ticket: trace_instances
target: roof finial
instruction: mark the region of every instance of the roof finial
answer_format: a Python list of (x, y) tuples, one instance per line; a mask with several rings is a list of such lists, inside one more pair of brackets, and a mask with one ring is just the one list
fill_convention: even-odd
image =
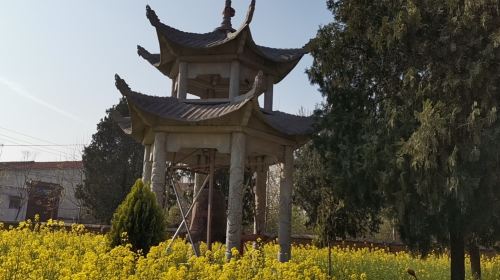
[(235, 11), (231, 6), (231, 0), (226, 0), (225, 3), (225, 7), (223, 11), (223, 20), (220, 27), (216, 29), (218, 30), (226, 32), (233, 32), (236, 30), (232, 28), (231, 18), (235, 16)]

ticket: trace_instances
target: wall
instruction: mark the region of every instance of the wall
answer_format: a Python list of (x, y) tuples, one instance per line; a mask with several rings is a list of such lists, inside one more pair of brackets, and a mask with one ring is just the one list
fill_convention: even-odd
[[(63, 187), (58, 210), (58, 219), (69, 223), (78, 222), (82, 223), (89, 222), (88, 219), (82, 219), (86, 211), (82, 209), (81, 204), (75, 197), (75, 191), (77, 186), (83, 183), (83, 170), (80, 162), (42, 163), (29, 162), (23, 165), (11, 163), (0, 163), (0, 221), (21, 221), (25, 219), (28, 196), (25, 182), (31, 180), (57, 184)], [(20, 196), (22, 207), (17, 215), (18, 209), (9, 209), (9, 196)]]
[(26, 204), (22, 204), (20, 209), (13, 208), (9, 208), (10, 196), (25, 196), (25, 190), (14, 187), (8, 186), (4, 186), (0, 184), (0, 221), (17, 221), (25, 219), (26, 209)]

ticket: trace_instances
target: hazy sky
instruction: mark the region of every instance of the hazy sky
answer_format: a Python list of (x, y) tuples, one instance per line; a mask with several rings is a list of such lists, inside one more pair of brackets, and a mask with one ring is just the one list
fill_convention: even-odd
[[(159, 52), (156, 33), (145, 16), (145, 7), (148, 3), (156, 12), (162, 22), (184, 31), (202, 33), (209, 32), (220, 25), (225, 0), (152, 0), (148, 1), (130, 0), (74, 0), (14, 1), (0, 0), (0, 161), (16, 161), (25, 159), (27, 153), (32, 161), (80, 160), (82, 147), (89, 143), (99, 121), (105, 114), (105, 110), (118, 102), (120, 95), (114, 86), (114, 74), (117, 73), (128, 82), (132, 89), (151, 95), (169, 95), (171, 81), (143, 59), (137, 56), (135, 45), (139, 44), (152, 52)], [(324, 0), (257, 0), (255, 15), (251, 27), (253, 37), (257, 44), (273, 47), (286, 48), (301, 47), (315, 36), (319, 26), (327, 23), (332, 19)], [(304, 72), (312, 63), (311, 57), (307, 54), (288, 77), (275, 87), (274, 109), (296, 114), (301, 107), (310, 112), (322, 99), (316, 88), (310, 84)], [(232, 0), (237, 15), (233, 18), (233, 27), (239, 27), (245, 16), (250, 0)]]

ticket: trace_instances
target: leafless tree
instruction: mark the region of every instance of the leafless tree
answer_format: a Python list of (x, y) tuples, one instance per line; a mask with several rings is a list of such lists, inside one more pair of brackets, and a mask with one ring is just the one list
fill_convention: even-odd
[(16, 188), (18, 196), (20, 200), (17, 210), (15, 220), (18, 220), (21, 211), (25, 205), (27, 205), (30, 194), (32, 190), (31, 184), (26, 184), (30, 180), (31, 166), (35, 159), (35, 155), (34, 155), (28, 151), (23, 151), (23, 158), (20, 164), (20, 168), (13, 173), (15, 174), (16, 186), (13, 186)]

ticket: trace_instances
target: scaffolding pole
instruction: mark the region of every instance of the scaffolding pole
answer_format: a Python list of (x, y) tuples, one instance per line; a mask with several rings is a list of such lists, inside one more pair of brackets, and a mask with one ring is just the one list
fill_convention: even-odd
[(170, 176), (172, 187), (174, 191), (179, 209), (181, 213), (182, 219), (181, 223), (175, 233), (173, 237), (166, 250), (169, 251), (170, 248), (173, 243), (173, 242), (179, 233), (183, 225), (185, 226), (188, 238), (190, 242), (195, 255), (199, 257), (199, 253), (191, 236), (190, 230), (186, 220), (188, 216), (191, 212), (198, 198), (208, 181), (209, 177), (209, 176), (206, 178), (202, 186), (198, 192), (195, 196), (191, 205), (188, 209), (186, 213), (185, 214), (177, 191), (176, 185), (177, 183), (175, 180), (173, 176)]

